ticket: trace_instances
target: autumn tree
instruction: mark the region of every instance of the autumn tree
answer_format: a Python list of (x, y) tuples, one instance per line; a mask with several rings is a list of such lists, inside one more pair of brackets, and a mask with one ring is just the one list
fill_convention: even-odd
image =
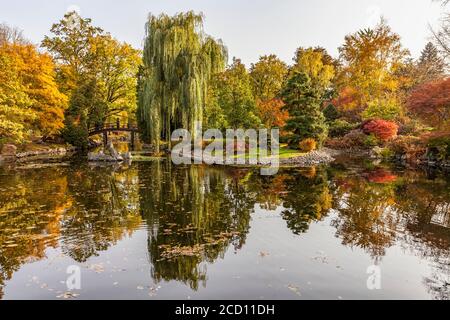
[[(95, 90), (94, 97), (102, 103), (94, 103), (100, 108), (94, 111), (81, 109), (71, 103), (67, 112), (66, 126), (72, 128), (79, 126), (80, 130), (87, 130), (88, 126), (104, 122), (113, 116), (133, 117), (136, 109), (136, 89), (137, 83), (136, 76), (140, 62), (140, 53), (127, 44), (119, 42), (101, 29), (92, 25), (91, 19), (82, 18), (75, 11), (66, 14), (62, 20), (52, 26), (51, 30), (52, 36), (46, 36), (42, 43), (42, 47), (46, 48), (52, 55), (57, 64), (57, 75), (58, 83), (62, 91), (68, 95), (71, 102), (74, 94), (78, 96), (84, 91), (87, 85), (96, 84), (90, 90)], [(74, 110), (81, 112), (74, 118)], [(90, 117), (94, 114), (95, 118)]]
[(435, 126), (438, 128), (444, 128), (449, 125), (450, 115), (450, 78), (443, 79), (426, 83), (419, 86), (413, 91), (408, 100), (407, 105), (409, 111), (413, 114), (418, 116), (426, 123), (430, 125)]
[(258, 114), (261, 121), (265, 128), (279, 128), (283, 130), (286, 124), (286, 122), (289, 117), (288, 111), (284, 108), (285, 106), (284, 102), (279, 98), (273, 98), (273, 99), (261, 101), (258, 101), (257, 105), (258, 107)]
[(288, 115), (287, 111), (282, 110), (284, 104), (279, 97), (281, 90), (286, 80), (288, 69), (286, 64), (275, 55), (267, 55), (260, 57), (259, 61), (251, 66), (250, 70), (250, 74), (253, 94), (255, 98), (257, 106), (257, 114), (266, 128), (272, 128), (274, 127), (283, 128)]
[(273, 99), (278, 96), (286, 79), (287, 73), (288, 72), (287, 65), (275, 55), (264, 55), (266, 56), (261, 56), (258, 62), (251, 65), (250, 72), (252, 90), (256, 100), (265, 101)]
[(341, 110), (346, 111), (354, 112), (358, 114), (366, 108), (369, 102), (377, 100), (380, 101), (387, 97), (391, 99), (400, 85), (397, 72), (402, 66), (409, 52), (402, 48), (399, 35), (393, 32), (383, 19), (375, 28), (361, 30), (354, 34), (346, 36), (344, 45), (339, 48), (340, 58), (342, 64), (337, 81), (340, 95), (346, 96), (338, 106)]
[(67, 97), (59, 91), (55, 78), (54, 65), (50, 55), (39, 53), (35, 46), (19, 39), (15, 32), (10, 32), (13, 36), (5, 37), (6, 41), (0, 45), (0, 73), (1, 77), (0, 90), (1, 119), (3, 130), (2, 136), (7, 136), (17, 141), (23, 140), (30, 134), (47, 138), (54, 136), (63, 128), (64, 113), (67, 103)]
[(332, 57), (322, 48), (298, 48), (294, 58), (294, 64), (290, 71), (291, 75), (299, 72), (304, 73), (309, 77), (311, 84), (323, 100), (330, 98), (332, 81), (335, 76), (335, 63)]

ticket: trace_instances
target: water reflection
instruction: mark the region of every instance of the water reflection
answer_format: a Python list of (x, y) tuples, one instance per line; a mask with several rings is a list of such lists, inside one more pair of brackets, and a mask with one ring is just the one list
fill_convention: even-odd
[(174, 169), (168, 162), (156, 162), (149, 167), (140, 164), (139, 179), (142, 187), (140, 191), (140, 204), (141, 212), (149, 227), (149, 253), (152, 266), (152, 276), (156, 281), (167, 280), (174, 280), (181, 281), (187, 284), (193, 289), (198, 289), (199, 285), (206, 286), (206, 267), (201, 265), (203, 261), (212, 262), (223, 257), (229, 246), (237, 250), (244, 245), (246, 236), (249, 230), (250, 215), (253, 209), (255, 200), (247, 186), (242, 182), (245, 177), (238, 174), (227, 175), (225, 171), (191, 167)]
[(240, 252), (252, 231), (250, 227), (253, 215), (260, 210), (281, 214), (289, 231), (300, 239), (309, 231), (312, 224), (330, 216), (335, 237), (346, 247), (363, 249), (375, 264), (381, 263), (389, 248), (396, 246), (430, 264), (432, 272), (423, 279), (423, 286), (434, 299), (449, 299), (450, 227), (450, 183), (448, 177), (441, 175), (430, 177), (420, 171), (395, 172), (385, 168), (360, 168), (349, 170), (339, 167), (282, 170), (276, 177), (262, 177), (257, 170), (198, 167), (175, 167), (165, 160), (122, 166), (94, 166), (72, 163), (67, 166), (44, 166), (36, 168), (0, 168), (0, 298), (7, 283), (23, 265), (46, 258), (46, 250), (53, 247), (81, 264), (106, 251), (126, 237), (132, 237), (135, 231), (145, 229), (148, 235), (148, 256), (153, 282), (172, 281), (181, 282), (193, 290), (208, 286), (208, 266), (224, 258), (227, 252)]

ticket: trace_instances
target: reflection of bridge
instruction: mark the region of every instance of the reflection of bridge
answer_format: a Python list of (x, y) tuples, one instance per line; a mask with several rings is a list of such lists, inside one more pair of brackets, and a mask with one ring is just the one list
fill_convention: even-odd
[(108, 144), (108, 133), (113, 132), (130, 132), (131, 134), (131, 144), (133, 148), (135, 144), (135, 141), (136, 133), (139, 133), (139, 130), (136, 124), (130, 123), (129, 122), (126, 126), (122, 125), (121, 125), (120, 121), (117, 121), (116, 124), (108, 123), (106, 123), (102, 126), (97, 126), (93, 128), (89, 129), (89, 137), (96, 135), (103, 135), (103, 142), (105, 146)]

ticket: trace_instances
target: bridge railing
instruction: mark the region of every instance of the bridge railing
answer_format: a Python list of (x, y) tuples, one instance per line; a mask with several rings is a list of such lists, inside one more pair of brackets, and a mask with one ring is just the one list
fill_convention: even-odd
[(115, 121), (117, 122), (109, 122), (105, 123), (102, 125), (93, 126), (89, 127), (89, 133), (97, 132), (107, 130), (122, 130), (120, 129), (126, 130), (126, 129), (130, 130), (134, 130), (138, 128), (137, 123), (134, 122), (122, 123), (119, 121)]

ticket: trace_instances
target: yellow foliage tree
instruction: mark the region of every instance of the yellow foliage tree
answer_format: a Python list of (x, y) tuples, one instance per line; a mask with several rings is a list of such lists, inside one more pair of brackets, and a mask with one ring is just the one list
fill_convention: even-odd
[(63, 127), (64, 111), (67, 105), (67, 97), (59, 91), (55, 78), (54, 64), (50, 56), (38, 52), (35, 46), (30, 44), (14, 43), (3, 43), (0, 47), (0, 120), (0, 135), (5, 136), (17, 141), (23, 140), (30, 134), (46, 138), (54, 136)]

